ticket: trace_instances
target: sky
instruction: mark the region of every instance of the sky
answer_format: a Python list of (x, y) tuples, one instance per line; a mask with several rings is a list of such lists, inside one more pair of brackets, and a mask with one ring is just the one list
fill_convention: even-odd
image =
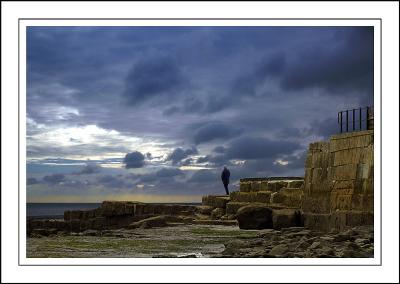
[(27, 29), (27, 202), (100, 202), (104, 200), (135, 200), (149, 202), (199, 202), (204, 194), (225, 194), (220, 175), (224, 165), (231, 170), (230, 190), (237, 190), (240, 177), (304, 176), (304, 162), (309, 143), (327, 139), (338, 132), (337, 111), (373, 105), (373, 40), (373, 27), (222, 27), (87, 27), (32, 27)]

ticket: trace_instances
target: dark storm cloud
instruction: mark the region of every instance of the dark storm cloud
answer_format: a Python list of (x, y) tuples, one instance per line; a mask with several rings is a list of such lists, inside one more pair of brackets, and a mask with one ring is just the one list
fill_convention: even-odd
[(216, 172), (211, 170), (198, 170), (200, 171), (196, 171), (188, 181), (188, 182), (193, 183), (202, 183), (213, 182), (217, 180), (218, 178), (218, 176)]
[(36, 178), (30, 177), (28, 178), (27, 179), (27, 185), (31, 185), (39, 183), (39, 182)]
[(184, 159), (190, 156), (190, 155), (194, 155), (198, 153), (198, 152), (197, 148), (193, 147), (194, 148), (187, 149), (185, 150), (181, 148), (177, 148), (173, 150), (173, 152), (169, 154), (166, 160), (167, 161), (172, 161), (173, 164), (176, 164), (180, 162)]
[(145, 156), (141, 153), (137, 151), (132, 152), (127, 154), (126, 155), (123, 161), (124, 164), (127, 169), (132, 168), (140, 168), (144, 166), (144, 162)]
[(176, 168), (163, 168), (161, 169), (155, 173), (156, 176), (162, 178), (168, 177), (172, 177), (184, 175), (183, 171), (180, 170)]
[(255, 94), (255, 89), (264, 82), (268, 79), (275, 78), (280, 75), (281, 75), (284, 70), (286, 63), (286, 58), (284, 52), (276, 52), (278, 53), (271, 54), (267, 57), (260, 60), (261, 63), (256, 64), (256, 68), (247, 74), (243, 75), (236, 79), (233, 85), (232, 89), (232, 93), (238, 96), (247, 96)]
[(275, 157), (280, 154), (286, 154), (292, 152), (300, 147), (298, 144), (292, 142), (280, 141), (273, 141), (267, 138), (257, 137), (244, 137), (233, 140), (227, 148), (226, 152), (226, 156), (230, 159), (259, 159), (266, 158)]
[(222, 146), (218, 146), (214, 148), (213, 151), (213, 152), (218, 153), (225, 153), (225, 148)]
[(82, 169), (82, 170), (77, 173), (78, 174), (82, 175), (87, 174), (95, 174), (100, 172), (101, 168), (99, 166), (92, 164), (87, 164), (89, 165), (85, 165)]
[(53, 174), (51, 175), (47, 175), (43, 177), (43, 181), (47, 183), (54, 184), (56, 184), (65, 181), (65, 175), (63, 174)]
[(124, 179), (118, 176), (112, 175), (105, 175), (97, 177), (97, 184), (100, 185), (111, 188), (122, 188), (132, 186), (132, 185), (127, 183)]
[(306, 50), (299, 51), (298, 56), (285, 73), (282, 79), (282, 87), (289, 89), (301, 89), (311, 87), (321, 87), (341, 95), (347, 90), (368, 91), (371, 96), (373, 84), (373, 28), (364, 27), (337, 31), (334, 36), (335, 44), (329, 45), (315, 46)]
[(129, 72), (125, 81), (125, 89), (124, 94), (129, 104), (136, 105), (148, 101), (157, 96), (161, 95), (168, 96), (168, 100), (179, 91), (185, 81), (185, 79), (182, 73), (181, 68), (176, 62), (170, 58), (152, 58), (147, 60), (141, 61), (135, 64)]
[(201, 157), (197, 159), (197, 163), (207, 163), (207, 165), (214, 167), (219, 167), (225, 165), (229, 165), (230, 163), (229, 158), (225, 155), (206, 155), (208, 156)]
[(196, 129), (193, 135), (193, 139), (196, 144), (199, 144), (217, 140), (226, 140), (235, 136), (241, 133), (241, 130), (237, 129), (235, 126), (220, 122), (212, 122), (199, 126), (201, 127), (193, 127)]

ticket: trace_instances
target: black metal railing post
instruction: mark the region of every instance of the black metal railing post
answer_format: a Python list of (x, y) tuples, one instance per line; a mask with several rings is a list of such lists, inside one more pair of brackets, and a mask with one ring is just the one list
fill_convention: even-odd
[[(363, 108), (361, 107), (357, 109), (356, 108), (345, 110), (338, 112), (338, 122), (340, 125), (340, 133), (352, 131), (373, 130), (374, 128), (374, 119), (373, 106), (368, 106)], [(356, 112), (358, 111), (358, 123), (357, 120), (357, 116)], [(344, 119), (343, 114), (345, 112), (346, 117)], [(345, 122), (345, 130), (343, 124)], [(362, 114), (365, 113), (365, 115)], [(352, 119), (352, 121), (349, 120)]]
[(340, 133), (344, 132), (343, 131), (343, 122), (342, 124), (343, 118), (343, 114), (344, 113), (340, 112)]

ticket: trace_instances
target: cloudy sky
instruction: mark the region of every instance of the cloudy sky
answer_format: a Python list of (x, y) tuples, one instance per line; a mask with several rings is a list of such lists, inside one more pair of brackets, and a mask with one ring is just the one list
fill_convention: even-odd
[(225, 194), (219, 174), (224, 164), (232, 171), (231, 190), (237, 188), (239, 178), (270, 176), (303, 176), (305, 153), (310, 142), (325, 139), (338, 131), (337, 111), (373, 104), (373, 27), (27, 27), (27, 196), (29, 202), (97, 202), (107, 199), (180, 202), (199, 201), (202, 194)]

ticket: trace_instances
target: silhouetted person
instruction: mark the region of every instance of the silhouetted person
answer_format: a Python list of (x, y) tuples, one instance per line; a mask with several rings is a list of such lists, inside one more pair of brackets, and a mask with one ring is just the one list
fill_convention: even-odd
[(227, 195), (229, 195), (228, 185), (229, 183), (230, 172), (227, 168), (226, 166), (225, 166), (221, 174), (221, 178), (224, 185), (225, 190)]

